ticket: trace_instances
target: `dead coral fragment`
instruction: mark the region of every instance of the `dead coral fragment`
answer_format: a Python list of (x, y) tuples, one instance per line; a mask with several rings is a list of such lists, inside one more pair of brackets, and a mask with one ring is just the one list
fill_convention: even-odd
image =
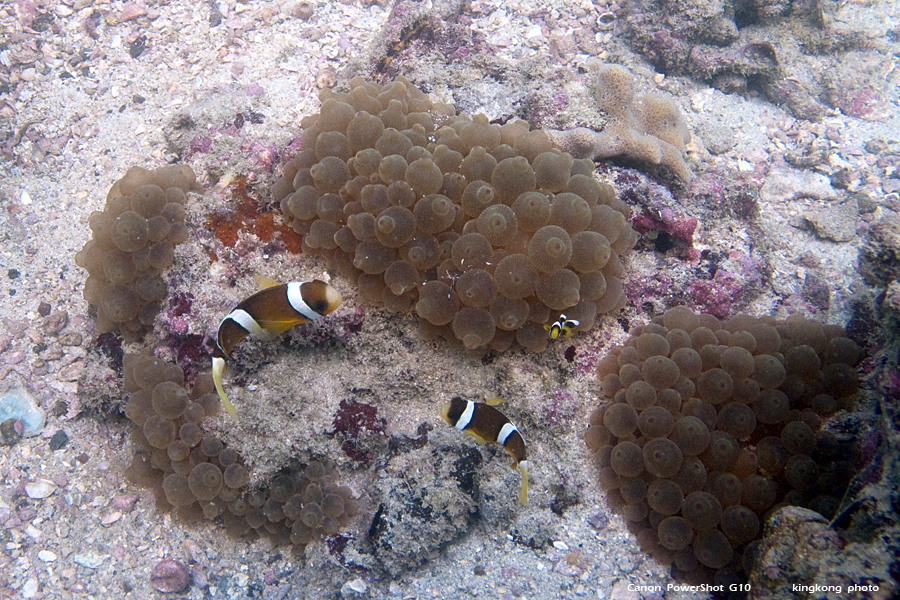
[(603, 159), (618, 156), (668, 167), (685, 183), (689, 183), (694, 177), (684, 160), (685, 147), (691, 136), (677, 107), (671, 100), (657, 94), (635, 96), (630, 72), (618, 65), (606, 65), (598, 72), (596, 99), (600, 107), (610, 119), (602, 131), (598, 132), (585, 128), (578, 128), (567, 131), (550, 130), (546, 131), (555, 146), (577, 158)]

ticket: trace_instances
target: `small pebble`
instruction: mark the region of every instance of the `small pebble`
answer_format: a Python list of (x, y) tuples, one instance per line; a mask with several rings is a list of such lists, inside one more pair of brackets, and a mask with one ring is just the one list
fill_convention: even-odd
[(189, 575), (184, 565), (180, 561), (164, 560), (156, 564), (153, 569), (150, 576), (150, 583), (153, 588), (160, 592), (167, 593), (176, 593), (181, 592), (187, 588), (189, 584)]
[(99, 555), (91, 553), (92, 554), (75, 554), (72, 559), (77, 564), (92, 569), (96, 569), (101, 566), (108, 556), (104, 555)]
[(138, 499), (138, 495), (128, 495), (126, 496), (119, 496), (114, 499), (112, 504), (114, 508), (124, 511), (130, 511), (133, 509), (134, 505)]
[(569, 549), (568, 545), (565, 543), (561, 541), (555, 541), (554, 540), (553, 545), (556, 549), (563, 551), (568, 551)]
[(25, 486), (25, 491), (29, 498), (36, 499), (44, 499), (53, 494), (57, 486), (51, 481), (44, 479), (39, 479), (39, 480), (27, 483)]
[(53, 562), (57, 560), (57, 554), (51, 551), (47, 550), (41, 550), (38, 554), (39, 559), (44, 562)]
[(58, 339), (59, 343), (63, 346), (79, 346), (83, 343), (83, 338), (81, 334), (77, 332), (67, 332), (60, 335)]
[(367, 586), (365, 582), (359, 578), (347, 582), (342, 586), (341, 591), (342, 596), (347, 597), (355, 597), (356, 594), (363, 594), (367, 591)]
[(68, 440), (68, 435), (62, 430), (57, 430), (51, 438), (49, 444), (50, 449), (54, 451), (58, 450), (62, 448), (67, 444)]
[(107, 527), (113, 524), (122, 518), (123, 513), (119, 511), (115, 511), (109, 514), (108, 514), (102, 518), (101, 523), (103, 526)]
[(28, 579), (22, 587), (21, 592), (22, 597), (27, 599), (32, 598), (37, 594), (38, 590), (38, 580), (33, 577)]
[(23, 430), (22, 420), (10, 418), (0, 423), (0, 445), (11, 446), (16, 444), (21, 439)]

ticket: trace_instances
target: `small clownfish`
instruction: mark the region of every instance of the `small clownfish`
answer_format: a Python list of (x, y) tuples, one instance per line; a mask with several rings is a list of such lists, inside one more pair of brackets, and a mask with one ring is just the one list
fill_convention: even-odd
[(565, 314), (561, 314), (558, 320), (551, 324), (545, 324), (544, 327), (549, 333), (549, 337), (552, 339), (567, 338), (572, 336), (576, 327), (580, 326), (580, 321), (567, 318)]
[(525, 441), (513, 423), (493, 406), (503, 401), (499, 399), (493, 399), (485, 403), (479, 403), (455, 397), (451, 401), (444, 404), (441, 409), (441, 416), (450, 425), (473, 437), (480, 443), (492, 442), (502, 445), (514, 458), (513, 470), (520, 469), (522, 484), (518, 504), (527, 506), (528, 474)]
[(320, 280), (282, 284), (266, 278), (257, 276), (255, 278), (261, 289), (241, 302), (220, 321), (216, 336), (216, 343), (212, 353), (212, 373), (216, 389), (226, 411), (233, 419), (237, 412), (225, 394), (222, 380), (225, 370), (225, 360), (237, 344), (251, 334), (267, 339), (273, 338), (296, 326), (324, 316), (336, 310), (343, 302), (339, 292), (328, 284)]

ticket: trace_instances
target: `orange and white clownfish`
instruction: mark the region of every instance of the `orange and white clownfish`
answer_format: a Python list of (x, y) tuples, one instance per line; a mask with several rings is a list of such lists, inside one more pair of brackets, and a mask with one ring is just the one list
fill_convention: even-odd
[(580, 326), (580, 321), (567, 318), (565, 314), (561, 314), (558, 320), (551, 324), (545, 324), (544, 327), (549, 333), (549, 337), (552, 339), (567, 338), (572, 336), (576, 327)]
[(480, 443), (492, 442), (502, 445), (514, 458), (513, 470), (519, 469), (522, 479), (521, 491), (518, 501), (520, 505), (527, 505), (528, 475), (525, 441), (515, 425), (493, 405), (503, 402), (501, 399), (493, 399), (485, 403), (468, 401), (455, 396), (451, 401), (444, 404), (441, 409), (441, 415), (447, 423), (473, 437)]
[(212, 373), (216, 389), (226, 411), (234, 418), (237, 411), (224, 392), (222, 380), (225, 369), (225, 360), (236, 345), (250, 334), (266, 338), (273, 338), (296, 326), (324, 316), (336, 310), (343, 302), (340, 293), (324, 281), (294, 282), (284, 284), (262, 277), (255, 277), (261, 290), (242, 301), (222, 319), (217, 330), (215, 346), (212, 353)]

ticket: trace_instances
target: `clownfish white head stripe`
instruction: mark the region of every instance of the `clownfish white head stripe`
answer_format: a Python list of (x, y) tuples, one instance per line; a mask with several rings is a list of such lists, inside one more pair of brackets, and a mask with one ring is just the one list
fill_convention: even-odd
[(490, 442), (502, 445), (514, 458), (513, 469), (519, 468), (522, 478), (522, 484), (518, 504), (527, 505), (528, 476), (525, 441), (515, 425), (510, 422), (507, 417), (489, 403), (477, 403), (456, 397), (441, 407), (441, 415), (448, 424), (472, 436), (481, 443)]
[(544, 327), (549, 333), (549, 337), (552, 339), (567, 338), (572, 336), (576, 328), (580, 325), (580, 321), (573, 319), (569, 319), (565, 314), (561, 314), (558, 320), (551, 324), (545, 324)]
[(223, 318), (219, 325), (213, 350), (212, 373), (216, 388), (225, 409), (231, 416), (235, 417), (235, 409), (225, 393), (222, 382), (225, 369), (225, 360), (237, 344), (249, 335), (267, 338), (273, 338), (296, 326), (322, 317), (334, 311), (341, 305), (342, 299), (339, 292), (323, 281), (299, 282), (279, 284), (270, 280), (260, 280), (264, 288), (241, 302)]

